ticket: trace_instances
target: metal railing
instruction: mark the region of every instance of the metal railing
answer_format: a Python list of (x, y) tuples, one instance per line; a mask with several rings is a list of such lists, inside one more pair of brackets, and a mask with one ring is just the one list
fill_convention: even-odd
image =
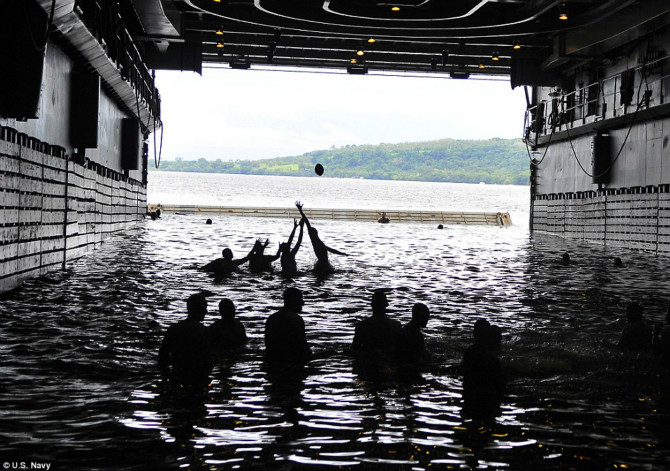
[(639, 66), (571, 90), (554, 89), (550, 94), (550, 99), (542, 101), (526, 110), (524, 133), (524, 140), (529, 144), (536, 138), (549, 135), (555, 132), (579, 127), (591, 123), (632, 114), (641, 109), (647, 109), (667, 103), (670, 90), (670, 72), (664, 69), (667, 54)]

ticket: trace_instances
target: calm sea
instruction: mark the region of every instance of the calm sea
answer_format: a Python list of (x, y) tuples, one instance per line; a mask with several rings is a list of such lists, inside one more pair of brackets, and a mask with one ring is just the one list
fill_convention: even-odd
[(148, 189), (150, 203), (225, 206), (291, 207), (299, 199), (308, 207), (342, 209), (375, 209), (381, 211), (389, 209), (461, 211), (510, 212), (514, 223), (527, 226), (529, 207), (529, 186), (421, 182), (330, 178), (324, 177), (274, 177), (250, 175), (200, 174), (177, 172), (152, 172)]
[[(197, 268), (229, 246), (239, 255), (247, 252), (257, 237), (270, 238), (272, 245), (287, 238), (293, 223), (287, 219), (218, 217), (208, 226), (201, 216), (170, 214), (117, 234), (96, 251), (1, 298), (0, 351), (0, 457), (10, 462), (52, 462), (52, 469), (357, 469), (361, 470), (500, 469), (667, 469), (670, 465), (670, 437), (667, 406), (659, 384), (664, 371), (653, 354), (624, 355), (616, 348), (625, 303), (634, 299), (644, 303), (649, 322), (662, 322), (670, 295), (667, 260), (640, 253), (615, 251), (527, 232), (528, 187), (327, 179), (150, 173), (149, 202), (213, 205), (289, 206), (299, 199), (308, 207), (510, 211), (513, 227), (448, 226), (442, 231), (429, 224), (313, 220), (327, 245), (350, 253), (350, 257), (332, 257), (337, 272), (323, 280), (308, 272), (314, 259), (307, 239), (297, 257), (302, 274), (288, 281), (275, 274), (252, 275), (245, 270), (215, 281)], [(215, 306), (224, 296), (233, 300), (250, 337), (249, 346), (237, 355), (217, 362), (209, 388), (200, 394), (165, 388), (156, 367), (157, 351), (167, 326), (184, 317), (186, 296), (197, 291), (211, 292), (207, 324), (216, 320)], [(425, 302), (432, 312), (425, 334), (431, 359), (412, 370), (391, 365), (371, 371), (354, 362), (348, 351), (356, 322), (369, 315), (372, 290), (389, 288), (390, 316), (407, 323), (413, 302)], [(500, 417), (486, 424), (462, 418), (460, 359), (472, 339), (471, 328), (479, 317), (501, 326), (507, 390)], [(266, 367), (263, 355), (263, 321), (281, 305), (281, 292), (290, 285), (304, 290), (306, 303), (303, 315), (315, 358), (299, 373), (278, 376)], [(557, 263), (563, 251), (571, 252), (573, 263), (569, 268)], [(622, 256), (624, 268), (613, 267), (613, 256)]]

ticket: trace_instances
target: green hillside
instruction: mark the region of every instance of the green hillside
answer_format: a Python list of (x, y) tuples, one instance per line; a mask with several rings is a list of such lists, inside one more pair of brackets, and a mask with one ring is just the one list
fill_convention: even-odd
[[(219, 159), (212, 161), (202, 159), (189, 161), (179, 158), (174, 161), (161, 161), (159, 171), (171, 171), (298, 176), (315, 176), (314, 165), (321, 162), (325, 169), (324, 176), (335, 177), (472, 183), (527, 184), (529, 180), (529, 163), (525, 146), (521, 140), (495, 138), (487, 140), (461, 140), (445, 139), (437, 141), (372, 145), (353, 145), (310, 152), (299, 156), (284, 157), (252, 161), (245, 160), (223, 161)], [(156, 169), (151, 161), (151, 171)]]

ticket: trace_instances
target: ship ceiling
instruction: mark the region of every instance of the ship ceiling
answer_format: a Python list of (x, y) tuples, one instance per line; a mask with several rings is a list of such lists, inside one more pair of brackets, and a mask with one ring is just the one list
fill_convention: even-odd
[[(288, 66), (330, 68), (362, 73), (369, 71), (441, 73), (456, 76), (522, 76), (517, 82), (532, 81), (543, 74), (525, 74), (527, 68), (542, 68), (547, 72), (573, 61), (601, 55), (609, 49), (670, 23), (670, 0), (576, 0), (561, 2), (549, 0), (400, 0), (396, 2), (365, 0), (129, 0), (139, 18), (143, 29), (134, 35), (143, 42), (150, 67), (200, 70), (198, 62), (224, 65), (241, 68), (259, 66)], [(567, 20), (558, 19), (561, 12), (567, 15)]]

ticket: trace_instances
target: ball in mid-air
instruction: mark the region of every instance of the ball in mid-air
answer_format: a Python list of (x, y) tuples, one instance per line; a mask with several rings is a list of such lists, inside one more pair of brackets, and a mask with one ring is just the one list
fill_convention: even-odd
[(324, 167), (319, 163), (317, 163), (314, 170), (315, 172), (318, 176), (322, 176), (324, 172)]

